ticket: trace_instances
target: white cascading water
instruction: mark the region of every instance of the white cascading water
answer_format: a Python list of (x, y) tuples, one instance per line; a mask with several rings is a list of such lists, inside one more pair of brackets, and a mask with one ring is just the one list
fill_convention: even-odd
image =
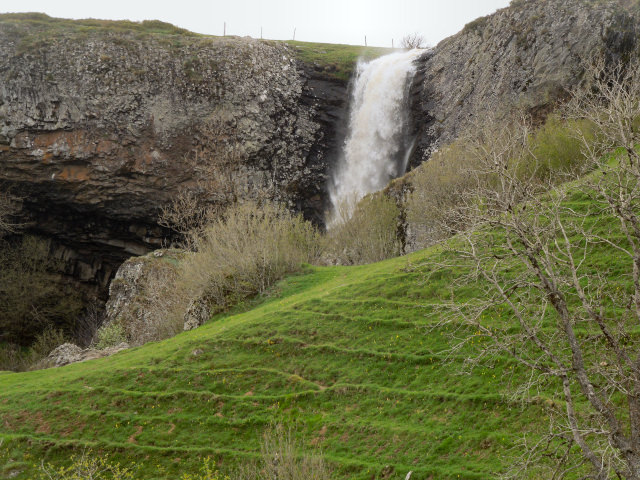
[(406, 52), (396, 53), (384, 56), (367, 63), (359, 63), (351, 101), (349, 131), (338, 166), (333, 175), (329, 188), (332, 209), (326, 221), (329, 228), (349, 218), (357, 202), (366, 195), (384, 188), (390, 180), (397, 177), (405, 172), (410, 151), (412, 147), (406, 133), (408, 121), (408, 90), (415, 71), (414, 60), (425, 51), (413, 50)]

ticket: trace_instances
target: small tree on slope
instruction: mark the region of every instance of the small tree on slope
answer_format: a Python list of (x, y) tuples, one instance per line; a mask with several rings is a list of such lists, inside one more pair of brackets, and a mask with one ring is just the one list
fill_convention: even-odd
[(426, 43), (424, 38), (425, 37), (418, 33), (414, 33), (406, 35), (402, 38), (400, 43), (400, 47), (404, 49), (409, 49), (424, 48), (426, 47)]
[[(544, 161), (529, 149), (529, 130), (525, 122), (516, 122), (506, 128), (485, 123), (467, 143), (468, 155), (474, 159), (474, 185), (445, 217), (449, 229), (460, 235), (450, 243), (454, 254), (445, 256), (451, 260), (430, 267), (459, 269), (462, 263), (467, 273), (460, 283), (476, 285), (482, 291), (472, 301), (461, 303), (454, 298), (443, 306), (439, 328), (446, 326), (456, 339), (447, 354), (463, 354), (469, 366), (507, 354), (526, 369), (517, 390), (521, 394), (551, 393), (548, 409), (550, 421), (549, 433), (523, 442), (522, 458), (510, 474), (521, 479), (524, 471), (545, 469), (544, 478), (563, 478), (571, 472), (582, 478), (608, 479), (614, 477), (640, 480), (640, 307), (640, 158), (637, 147), (640, 143), (640, 69), (635, 65), (607, 70), (602, 61), (589, 71), (590, 84), (576, 93), (567, 110), (568, 117), (586, 119), (596, 126), (597, 140), (584, 138), (584, 168), (592, 172), (580, 182), (580, 189), (543, 183), (535, 173)], [(501, 312), (507, 310), (511, 322), (500, 321)]]

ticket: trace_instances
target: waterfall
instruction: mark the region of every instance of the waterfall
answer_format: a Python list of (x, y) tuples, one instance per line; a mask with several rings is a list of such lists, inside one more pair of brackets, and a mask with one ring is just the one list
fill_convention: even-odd
[(408, 91), (415, 72), (414, 61), (424, 50), (412, 50), (407, 52), (396, 53), (384, 56), (367, 63), (360, 62), (357, 67), (357, 74), (353, 88), (350, 108), (349, 129), (341, 157), (329, 185), (331, 208), (327, 221), (328, 228), (349, 218), (357, 202), (366, 195), (384, 188), (390, 180), (405, 173), (413, 142), (407, 136), (408, 116)]

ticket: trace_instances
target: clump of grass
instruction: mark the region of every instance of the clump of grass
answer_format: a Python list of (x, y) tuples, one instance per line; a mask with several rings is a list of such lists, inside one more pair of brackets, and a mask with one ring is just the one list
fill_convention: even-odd
[(282, 425), (277, 425), (266, 430), (263, 436), (260, 461), (255, 464), (243, 467), (235, 476), (239, 479), (248, 480), (277, 479), (282, 480), (331, 480), (331, 469), (318, 449), (314, 448), (312, 452), (306, 452), (301, 442), (295, 438), (293, 430), (287, 429)]
[(488, 21), (489, 16), (482, 16), (470, 22), (465, 25), (462, 31), (464, 33), (474, 33), (481, 34), (485, 27)]

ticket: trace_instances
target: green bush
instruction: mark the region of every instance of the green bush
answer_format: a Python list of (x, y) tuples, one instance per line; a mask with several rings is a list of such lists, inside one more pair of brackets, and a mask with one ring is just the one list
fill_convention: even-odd
[(30, 348), (36, 356), (43, 358), (49, 355), (54, 349), (68, 341), (67, 337), (62, 330), (52, 328), (46, 330), (37, 336)]
[(585, 121), (565, 121), (552, 114), (546, 122), (531, 135), (530, 146), (532, 153), (532, 159), (529, 165), (530, 167), (526, 173), (532, 173), (534, 158), (538, 160), (535, 166), (537, 177), (542, 180), (550, 179), (556, 183), (563, 180), (566, 175), (581, 174), (586, 166), (582, 150), (583, 142), (577, 137), (582, 134), (591, 144), (595, 138), (594, 126)]
[(127, 341), (127, 338), (125, 330), (121, 324), (116, 322), (111, 322), (99, 328), (97, 332), (97, 340), (94, 346), (98, 349), (103, 349), (113, 347)]
[(271, 203), (248, 202), (230, 207), (224, 215), (206, 226), (196, 240), (196, 253), (183, 262), (177, 286), (193, 298), (204, 298), (210, 303), (213, 312), (223, 310), (243, 299), (256, 294), (264, 293), (268, 288), (287, 274), (298, 270), (303, 263), (309, 263), (316, 259), (319, 253), (318, 233), (314, 227), (300, 216), (292, 214), (282, 206)]
[(408, 180), (412, 187), (412, 191), (406, 202), (406, 210), (407, 220), (412, 227), (414, 235), (418, 237), (416, 241), (419, 247), (426, 246), (437, 242), (450, 235), (450, 230), (446, 225), (445, 218), (452, 207), (460, 203), (465, 192), (474, 186), (476, 181), (475, 174), (476, 167), (473, 157), (462, 142), (455, 142), (433, 154), (430, 160), (424, 163), (410, 174)]
[[(499, 155), (511, 156), (507, 163), (515, 176), (530, 179), (543, 189), (575, 178), (585, 173), (588, 166), (582, 148), (585, 143), (579, 137), (586, 139), (592, 145), (595, 141), (594, 127), (586, 121), (565, 120), (552, 114), (542, 126), (534, 130), (525, 138), (515, 138), (505, 124), (511, 123), (506, 120), (484, 130), (480, 127), (475, 131), (436, 152), (429, 160), (409, 174), (407, 181), (412, 190), (406, 201), (407, 220), (417, 238), (414, 242), (418, 248), (433, 244), (451, 235), (452, 230), (457, 230), (459, 226), (455, 224), (455, 209), (463, 204), (469, 191), (483, 181), (487, 186), (496, 181), (490, 173), (484, 172), (477, 159), (498, 136), (503, 148)], [(496, 182), (494, 188), (501, 188)], [(490, 118), (486, 123), (492, 123)]]
[(366, 196), (353, 207), (349, 205), (342, 205), (338, 207), (340, 220), (335, 221), (325, 236), (325, 256), (329, 263), (337, 263), (350, 265), (372, 263), (396, 256), (401, 253), (401, 243), (398, 237), (400, 211), (394, 200), (381, 193)]

